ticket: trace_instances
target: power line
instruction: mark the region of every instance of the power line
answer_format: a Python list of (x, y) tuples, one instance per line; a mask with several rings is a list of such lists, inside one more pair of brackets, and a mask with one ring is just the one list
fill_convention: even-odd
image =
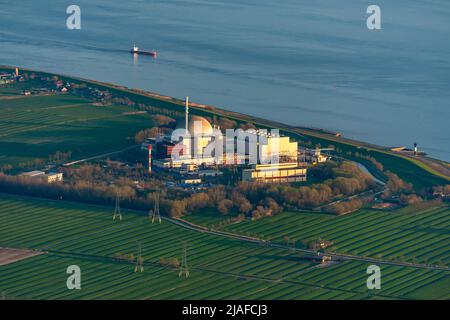
[(152, 223), (154, 223), (156, 218), (160, 224), (161, 223), (160, 208), (160, 194), (159, 190), (155, 193), (154, 198), (154, 209), (149, 211), (149, 218), (150, 218)]
[(138, 254), (136, 258), (136, 262), (134, 270), (134, 272), (139, 272), (137, 271), (144, 272), (144, 261), (142, 257), (141, 243), (138, 240), (137, 244), (138, 248)]
[(116, 220), (117, 217), (120, 221), (122, 220), (122, 216), (121, 212), (120, 207), (119, 193), (117, 191), (115, 203), (115, 208), (113, 216), (113, 220)]
[(189, 277), (189, 269), (187, 261), (187, 249), (186, 244), (184, 244), (183, 251), (182, 261), (180, 265), (179, 276), (180, 277), (184, 274), (186, 278)]

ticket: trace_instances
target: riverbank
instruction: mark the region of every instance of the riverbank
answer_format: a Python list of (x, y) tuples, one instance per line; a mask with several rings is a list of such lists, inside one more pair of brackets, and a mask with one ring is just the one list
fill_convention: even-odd
[[(314, 146), (318, 144), (322, 146), (332, 146), (348, 159), (361, 161), (360, 157), (372, 157), (382, 164), (385, 170), (395, 172), (403, 179), (414, 184), (417, 189), (450, 183), (450, 177), (445, 169), (450, 165), (443, 161), (430, 158), (407, 156), (393, 152), (388, 148), (335, 135), (319, 129), (315, 129), (295, 127), (281, 123), (207, 105), (196, 103), (191, 103), (191, 113), (209, 117), (226, 117), (240, 123), (251, 123), (262, 128), (278, 128), (283, 133), (301, 142)], [(77, 83), (85, 83), (103, 90), (107, 90), (114, 94), (124, 96), (137, 103), (143, 103), (157, 107), (180, 111), (184, 110), (184, 101), (160, 94), (92, 80), (26, 69), (20, 69), (30, 72), (51, 76), (56, 75), (67, 81)], [(367, 167), (375, 176), (380, 175), (372, 166)], [(0, 69), (13, 70), (12, 66), (0, 66)]]

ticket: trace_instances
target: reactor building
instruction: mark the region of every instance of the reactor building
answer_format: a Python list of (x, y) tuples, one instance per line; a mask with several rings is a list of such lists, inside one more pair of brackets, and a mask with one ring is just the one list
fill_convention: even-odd
[(154, 139), (148, 139), (142, 144), (142, 148), (149, 151), (149, 172), (151, 172), (151, 166), (161, 169), (173, 170), (194, 171), (200, 167), (243, 166), (242, 175), (242, 180), (268, 183), (276, 183), (306, 181), (307, 166), (298, 162), (298, 143), (285, 136), (281, 136), (277, 130), (266, 131), (261, 129), (237, 130), (227, 129), (225, 135), (218, 126), (212, 125), (206, 118), (196, 115), (189, 115), (189, 99), (186, 97), (185, 112), (185, 118), (177, 123), (175, 130), (170, 135), (159, 135)]

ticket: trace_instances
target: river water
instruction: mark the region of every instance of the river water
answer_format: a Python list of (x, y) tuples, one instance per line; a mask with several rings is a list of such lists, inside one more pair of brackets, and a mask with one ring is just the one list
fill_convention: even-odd
[[(342, 132), (345, 136), (388, 146), (419, 144), (419, 148), (438, 158), (450, 161), (450, 0), (373, 0), (381, 8), (382, 30), (369, 31), (366, 26), (368, 1), (352, 0), (152, 0), (92, 0), (54, 1), (30, 0), (12, 1), (0, 0), (0, 64), (14, 65), (100, 80), (148, 90), (180, 98), (188, 95), (194, 101), (284, 122), (293, 125), (323, 128)], [(75, 3), (81, 7), (81, 30), (67, 30), (66, 25), (66, 7)], [(135, 60), (128, 52), (134, 40), (143, 49), (158, 50), (158, 59), (142, 56)]]

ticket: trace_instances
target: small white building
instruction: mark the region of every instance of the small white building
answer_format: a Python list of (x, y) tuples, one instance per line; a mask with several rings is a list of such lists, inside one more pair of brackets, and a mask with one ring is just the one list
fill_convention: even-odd
[(202, 180), (199, 178), (191, 178), (189, 179), (185, 179), (184, 178), (183, 183), (188, 185), (197, 184), (201, 184)]
[(172, 167), (172, 162), (170, 158), (166, 158), (168, 159), (154, 159), (153, 161), (153, 165), (158, 168), (167, 169), (173, 168)]
[(213, 177), (222, 176), (223, 174), (223, 172), (216, 170), (199, 170), (197, 174), (198, 174), (199, 177)]
[(23, 173), (19, 176), (31, 177), (30, 178), (40, 179), (48, 183), (61, 182), (63, 181), (63, 173), (57, 173), (59, 172), (51, 173), (46, 173), (43, 171), (36, 170), (29, 172)]

